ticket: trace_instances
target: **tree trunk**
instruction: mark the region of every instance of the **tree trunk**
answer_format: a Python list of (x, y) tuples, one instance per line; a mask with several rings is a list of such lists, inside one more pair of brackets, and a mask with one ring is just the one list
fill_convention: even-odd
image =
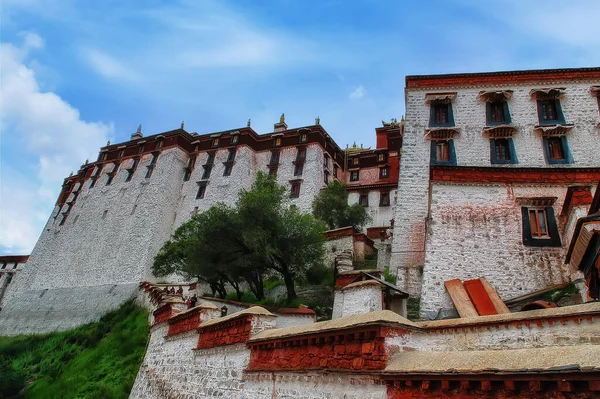
[(287, 292), (287, 298), (288, 302), (290, 302), (296, 299), (297, 297), (295, 290), (294, 282), (292, 277), (289, 273), (285, 272), (282, 272), (283, 277)]

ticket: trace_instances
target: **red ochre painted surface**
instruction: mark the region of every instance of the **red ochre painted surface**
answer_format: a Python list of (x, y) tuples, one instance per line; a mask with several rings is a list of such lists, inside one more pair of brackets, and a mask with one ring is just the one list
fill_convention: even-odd
[(477, 311), (480, 316), (489, 315), (493, 315), (498, 313), (486, 290), (482, 283), (479, 279), (470, 280), (464, 281), (463, 285), (467, 292), (469, 297), (473, 303)]
[(251, 353), (248, 371), (264, 371), (309, 370), (325, 369), (330, 370), (381, 370), (385, 368), (389, 355), (385, 352), (384, 337), (381, 327), (375, 327), (343, 331), (339, 331), (277, 339), (267, 341), (250, 343)]
[(197, 348), (202, 349), (245, 342), (250, 338), (252, 315), (246, 315), (242, 317), (236, 318), (226, 322), (199, 328), (198, 330), (200, 335)]
[(176, 316), (171, 320), (169, 322), (169, 327), (167, 335), (171, 336), (177, 334), (193, 330), (199, 327), (201, 320), (201, 316), (200, 314), (201, 308), (194, 308), (189, 312), (185, 314), (180, 316)]
[(558, 398), (565, 399), (569, 398), (578, 399), (598, 398), (600, 394), (600, 381), (572, 380), (567, 376), (565, 380), (554, 376), (546, 380), (535, 375), (529, 378), (515, 380), (508, 376), (504, 376), (499, 379), (493, 380), (485, 380), (485, 378), (468, 380), (459, 379), (447, 380), (404, 380), (388, 381), (387, 393), (388, 399), (404, 399), (427, 398), (452, 399), (477, 399), (510, 398), (543, 399)]
[(170, 304), (166, 304), (153, 312), (154, 318), (154, 323), (156, 324), (164, 322), (168, 320), (172, 315), (172, 311), (171, 306)]
[(600, 179), (600, 168), (570, 169), (521, 169), (513, 168), (509, 169), (493, 168), (457, 167), (441, 167), (431, 166), (431, 180), (436, 181), (458, 182), (473, 183), (477, 182), (482, 183), (587, 183), (596, 184)]

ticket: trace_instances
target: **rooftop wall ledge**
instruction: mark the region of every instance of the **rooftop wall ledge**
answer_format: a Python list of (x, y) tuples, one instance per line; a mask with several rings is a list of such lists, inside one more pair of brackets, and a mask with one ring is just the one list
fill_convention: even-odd
[(409, 328), (416, 328), (412, 322), (388, 310), (383, 310), (306, 325), (265, 331), (251, 338), (248, 343), (251, 349), (250, 361), (247, 370), (252, 372), (261, 371), (291, 371), (303, 370), (354, 371), (358, 372), (384, 370), (390, 355), (385, 342), (387, 336)]
[(197, 349), (203, 349), (246, 342), (253, 336), (270, 329), (275, 329), (276, 325), (276, 316), (262, 307), (254, 306), (245, 310), (226, 316), (217, 318), (201, 323), (197, 330), (200, 336), (198, 342)]
[(167, 335), (170, 336), (197, 329), (201, 323), (220, 317), (221, 313), (219, 309), (214, 305), (207, 302), (203, 302), (196, 306), (174, 315), (168, 320), (169, 326)]

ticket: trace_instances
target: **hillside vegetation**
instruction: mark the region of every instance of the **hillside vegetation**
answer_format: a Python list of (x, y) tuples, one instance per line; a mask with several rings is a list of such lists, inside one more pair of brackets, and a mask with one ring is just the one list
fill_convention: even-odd
[(0, 398), (127, 398), (132, 387), (145, 352), (149, 329), (147, 312), (130, 301), (122, 305), (119, 309), (105, 315), (99, 322), (93, 323), (68, 331), (36, 336), (0, 337)]

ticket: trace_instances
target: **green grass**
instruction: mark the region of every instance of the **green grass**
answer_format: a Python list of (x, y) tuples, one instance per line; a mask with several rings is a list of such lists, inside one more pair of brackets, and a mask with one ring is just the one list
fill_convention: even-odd
[(130, 301), (122, 305), (118, 310), (108, 313), (98, 322), (89, 324), (72, 330), (39, 336), (0, 337), (0, 398), (127, 398), (132, 387), (145, 352), (149, 330), (147, 312)]

